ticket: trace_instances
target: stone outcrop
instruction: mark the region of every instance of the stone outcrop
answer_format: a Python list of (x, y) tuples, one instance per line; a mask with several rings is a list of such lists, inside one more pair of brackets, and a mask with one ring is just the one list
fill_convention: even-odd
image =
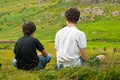
[(42, 4), (46, 2), (48, 0), (39, 0), (38, 3), (38, 4)]
[(114, 16), (119, 16), (120, 14), (120, 12), (118, 11), (115, 11), (111, 12), (111, 15)]

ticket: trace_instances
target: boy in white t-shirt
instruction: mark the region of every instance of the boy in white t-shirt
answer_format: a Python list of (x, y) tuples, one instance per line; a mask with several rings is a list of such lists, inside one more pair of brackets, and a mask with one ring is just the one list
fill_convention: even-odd
[(67, 25), (68, 26), (66, 26), (57, 32), (56, 36), (55, 37), (55, 45), (57, 60), (57, 68), (62, 67), (67, 67), (71, 66), (75, 67), (77, 66), (81, 66), (82, 64), (83, 63), (87, 61), (86, 48), (86, 38), (85, 33), (81, 31), (78, 29), (77, 29), (76, 25), (78, 21), (80, 16), (80, 12), (75, 8), (72, 8), (68, 9), (65, 13), (66, 21)]

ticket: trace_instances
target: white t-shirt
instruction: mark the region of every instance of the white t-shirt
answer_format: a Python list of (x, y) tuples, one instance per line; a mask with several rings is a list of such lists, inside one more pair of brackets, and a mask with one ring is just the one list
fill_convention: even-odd
[(76, 61), (80, 58), (80, 54), (79, 49), (81, 48), (85, 48), (86, 46), (86, 37), (84, 33), (85, 32), (83, 32), (79, 30), (74, 26), (69, 27), (67, 26), (63, 28), (57, 32), (55, 39), (55, 49), (57, 50), (56, 54), (57, 58), (57, 64), (62, 63), (72, 62), (74, 63), (79, 61)]

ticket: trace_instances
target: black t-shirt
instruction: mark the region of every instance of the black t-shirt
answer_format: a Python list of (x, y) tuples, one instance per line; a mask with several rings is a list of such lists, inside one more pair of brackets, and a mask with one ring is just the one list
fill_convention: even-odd
[(36, 39), (31, 37), (32, 36), (28, 36), (26, 35), (22, 37), (16, 42), (14, 49), (14, 52), (16, 56), (15, 59), (16, 57), (17, 63), (17, 68), (20, 69), (28, 70), (33, 68), (36, 67), (39, 62), (39, 59), (37, 55), (36, 49), (38, 49), (40, 51), (44, 50), (44, 48), (40, 42), (38, 42), (40, 41)]

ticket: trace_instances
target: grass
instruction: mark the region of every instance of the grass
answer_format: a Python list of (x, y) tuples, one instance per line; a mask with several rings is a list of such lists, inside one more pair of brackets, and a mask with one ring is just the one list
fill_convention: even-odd
[[(104, 54), (106, 56), (106, 60), (102, 63), (101, 63), (99, 67), (95, 67), (98, 65), (91, 66), (87, 66), (75, 68), (67, 68), (59, 70), (56, 70), (54, 69), (56, 64), (56, 55), (54, 47), (54, 43), (50, 41), (42, 41), (43, 44), (48, 52), (52, 55), (52, 59), (51, 61), (44, 70), (34, 71), (29, 71), (17, 70), (12, 64), (12, 60), (14, 56), (13, 49), (13, 45), (9, 45), (12, 46), (11, 49), (7, 50), (9, 49), (0, 50), (0, 62), (2, 63), (2, 67), (0, 69), (0, 80), (22, 80), (20, 79), (27, 80), (29, 77), (29, 80), (71, 80), (69, 79), (76, 80), (119, 80), (120, 78), (119, 76), (120, 72), (120, 65), (119, 63), (120, 61), (119, 56), (120, 58), (119, 52), (114, 53), (112, 50), (114, 44), (116, 47), (120, 47), (120, 46), (115, 44), (116, 43), (110, 43), (100, 42), (102, 43), (94, 42), (94, 43), (92, 42), (88, 43), (88, 47), (87, 52), (88, 58), (91, 59), (97, 55), (100, 54)], [(106, 51), (103, 50), (104, 46), (108, 47)], [(92, 49), (94, 45), (95, 48), (96, 46), (96, 49)]]
[[(55, 35), (58, 30), (62, 28), (62, 26), (66, 24), (64, 16), (63, 16), (66, 9), (67, 9), (70, 7), (77, 7), (80, 9), (81, 13), (81, 15), (88, 15), (83, 13), (82, 11), (87, 8), (92, 8), (96, 7), (101, 8), (104, 10), (106, 15), (104, 16), (95, 16), (95, 21), (85, 20), (81, 22), (78, 23), (77, 27), (81, 30), (85, 32), (89, 41), (97, 41), (101, 40), (110, 41), (120, 41), (119, 34), (120, 34), (119, 29), (120, 31), (119, 25), (120, 27), (120, 16), (115, 17), (111, 16), (111, 12), (116, 10), (118, 11), (120, 10), (120, 6), (119, 4), (115, 5), (107, 4), (100, 6), (102, 5), (92, 5), (88, 6), (80, 5), (79, 4), (74, 2), (64, 3), (59, 2), (54, 0), (52, 1), (48, 1), (47, 3), (43, 4), (37, 4), (38, 0), (32, 1), (33, 0), (29, 0), (29, 2), (19, 0), (12, 3), (11, 0), (6, 3), (3, 1), (0, 2), (4, 4), (2, 4), (0, 10), (1, 14), (0, 12), (0, 40), (16, 40), (20, 37), (22, 36), (22, 32), (21, 27), (24, 21), (32, 21), (36, 24), (37, 28), (37, 30), (34, 36), (41, 40), (53, 40)], [(5, 3), (6, 5), (6, 6), (4, 5)], [(48, 35), (49, 33), (49, 37)], [(112, 27), (113, 26), (115, 27)], [(112, 37), (109, 37), (110, 36)]]
[[(0, 41), (5, 41), (3, 40), (11, 41), (11, 40), (15, 41), (22, 36), (23, 36), (21, 28), (22, 23), (26, 21), (32, 21), (36, 24), (37, 28), (37, 30), (35, 33), (35, 37), (39, 39), (43, 44), (47, 51), (52, 55), (52, 59), (51, 61), (44, 70), (34, 71), (29, 71), (17, 70), (12, 64), (12, 60), (14, 56), (13, 50), (14, 46), (14, 44), (0, 44), (0, 62), (2, 63), (2, 67), (0, 67), (0, 80), (52, 80), (120, 80), (120, 57), (120, 40), (119, 36), (120, 32), (120, 16), (111, 16), (111, 12), (114, 11), (120, 11), (120, 4), (110, 4), (98, 5), (100, 4), (92, 5), (81, 5), (78, 3), (72, 2), (64, 3), (59, 0), (47, 0), (47, 2), (43, 4), (38, 4), (38, 0), (15, 0), (17, 1), (9, 0), (1, 0), (0, 3), (0, 33)], [(64, 13), (66, 9), (70, 8), (71, 7), (77, 7), (81, 11), (81, 15), (89, 15), (87, 14), (83, 14), (82, 11), (87, 8), (92, 8), (97, 7), (103, 9), (105, 12), (105, 16), (95, 16), (95, 21), (90, 21), (92, 20), (88, 19), (78, 22), (77, 27), (81, 30), (85, 32), (88, 41), (87, 46), (87, 50), (88, 60), (93, 59), (96, 55), (100, 54), (104, 54), (106, 57), (105, 61), (99, 65), (93, 65), (95, 66), (90, 65), (82, 67), (74, 68), (67, 68), (59, 70), (55, 70), (56, 60), (56, 52), (54, 48), (54, 38), (57, 31), (62, 28), (65, 23)], [(89, 14), (90, 18), (93, 15)]]

